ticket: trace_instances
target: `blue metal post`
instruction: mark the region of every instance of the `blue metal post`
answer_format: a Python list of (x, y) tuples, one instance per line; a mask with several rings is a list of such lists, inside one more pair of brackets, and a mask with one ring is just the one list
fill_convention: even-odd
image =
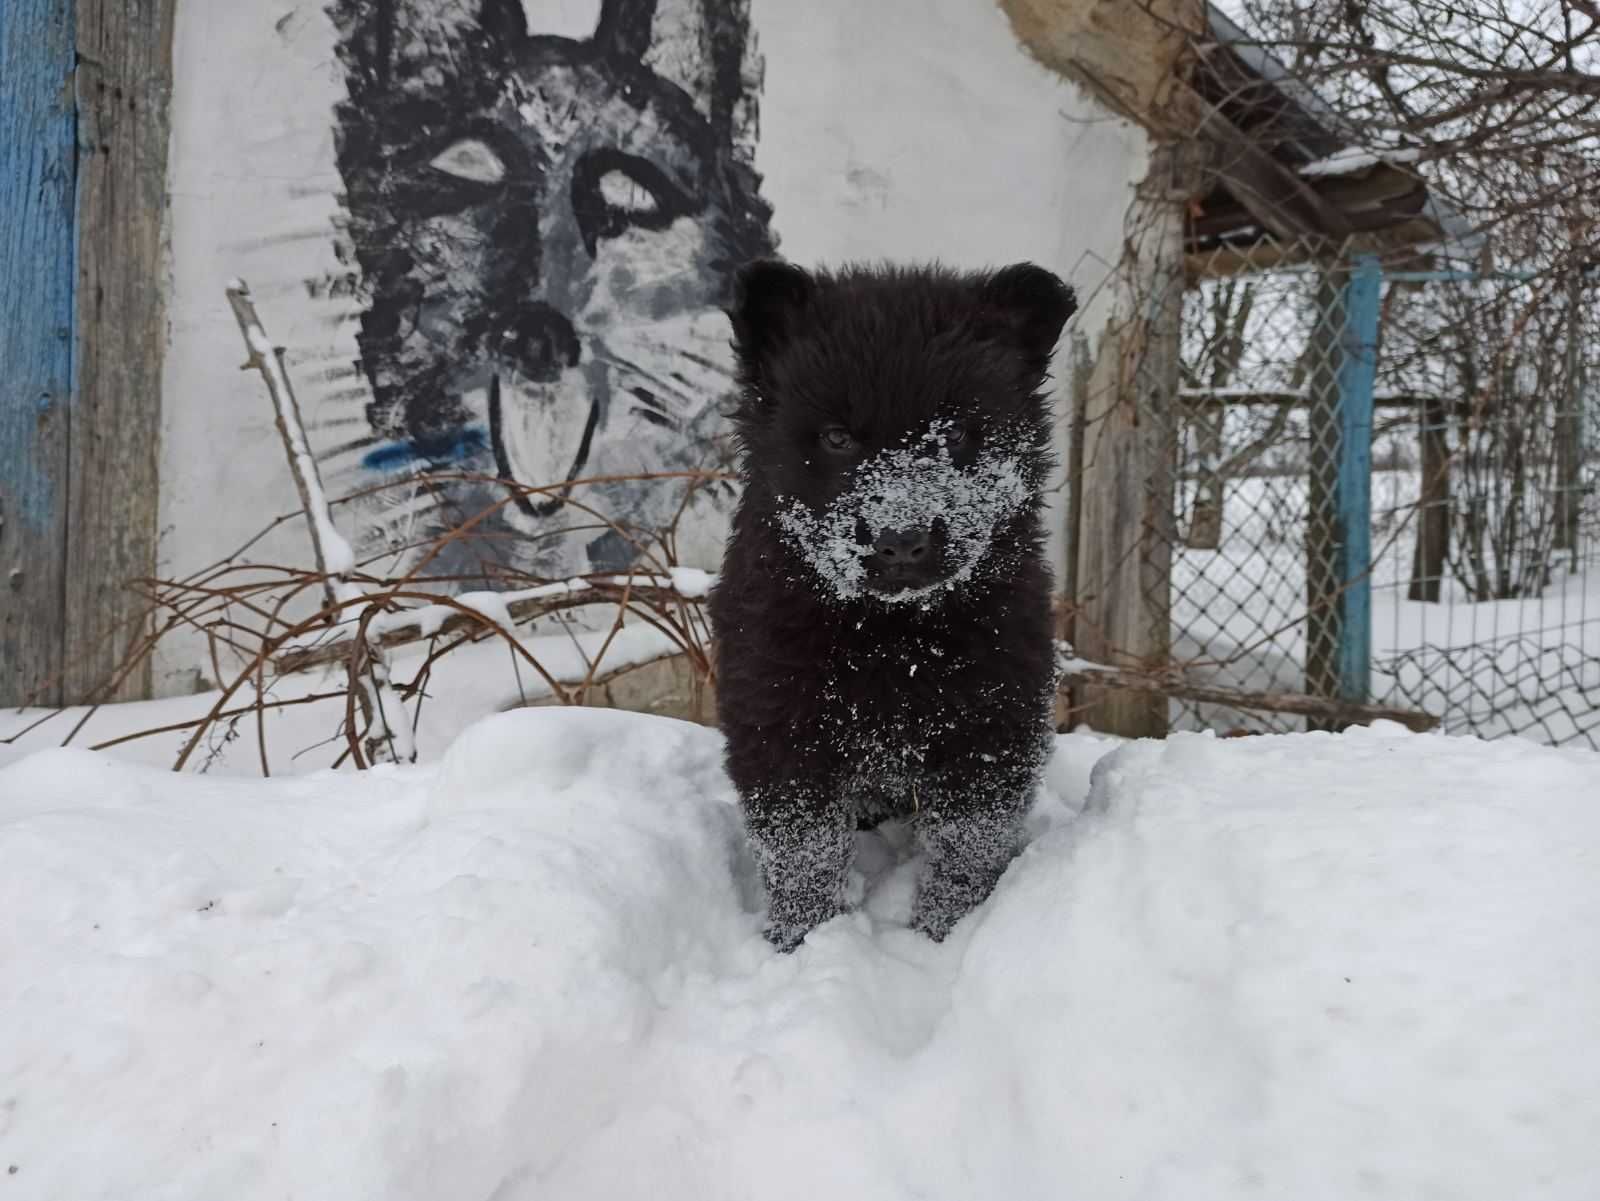
[(1339, 528), (1339, 578), (1342, 583), (1339, 650), (1339, 690), (1341, 699), (1362, 704), (1369, 699), (1371, 651), (1371, 448), (1380, 298), (1381, 269), (1376, 254), (1357, 255), (1344, 290), (1344, 321), (1338, 377), (1340, 447), (1336, 487), (1336, 504)]

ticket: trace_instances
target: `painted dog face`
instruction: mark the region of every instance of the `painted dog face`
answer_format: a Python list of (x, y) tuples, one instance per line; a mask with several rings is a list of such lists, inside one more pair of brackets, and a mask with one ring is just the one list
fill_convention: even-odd
[[(347, 193), (349, 236), (369, 300), (357, 339), (373, 396), (368, 415), (376, 433), (411, 450), (411, 465), (485, 471), (523, 486), (559, 485), (581, 477), (707, 466), (721, 401), (732, 390), (722, 314), (735, 267), (774, 245), (752, 165), (760, 63), (751, 52), (746, 0), (605, 0), (593, 37), (581, 40), (530, 33), (519, 0), (341, 0), (331, 6), (350, 94), (338, 111), (338, 158)], [(519, 498), (505, 510), (510, 527), (546, 550), (574, 548), (553, 531), (584, 525), (588, 561), (561, 568), (620, 567), (635, 556), (626, 542), (563, 506), (568, 495), (641, 530), (671, 516), (661, 488), (631, 483)]]

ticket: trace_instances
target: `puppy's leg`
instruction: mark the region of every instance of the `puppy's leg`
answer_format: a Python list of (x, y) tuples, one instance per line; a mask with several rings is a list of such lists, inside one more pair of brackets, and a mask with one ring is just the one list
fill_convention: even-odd
[(1023, 823), (1036, 789), (1042, 759), (1036, 746), (1029, 744), (993, 756), (991, 762), (975, 754), (945, 768), (937, 776), (917, 815), (917, 832), (926, 857), (913, 908), (911, 925), (940, 942), (960, 919), (985, 900), (1022, 845)]
[(853, 816), (838, 803), (810, 803), (797, 793), (780, 788), (763, 791), (747, 799), (744, 808), (748, 836), (764, 880), (769, 912), (764, 932), (768, 940), (781, 951), (793, 950), (810, 930), (843, 911), (845, 891), (853, 848)]

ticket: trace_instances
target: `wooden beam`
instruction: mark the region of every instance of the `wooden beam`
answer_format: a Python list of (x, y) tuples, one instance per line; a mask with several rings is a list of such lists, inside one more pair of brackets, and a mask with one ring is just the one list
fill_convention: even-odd
[(1185, 108), (1193, 95), (1176, 87), (1186, 73), (1193, 39), (1205, 30), (1204, 0), (1008, 0), (998, 0), (1020, 41), (1038, 61), (1083, 85), (1109, 107), (1167, 141), (1193, 129), (1197, 114)]
[[(1230, 245), (1188, 250), (1184, 257), (1185, 275), (1191, 281), (1220, 278), (1299, 265), (1330, 255), (1337, 245), (1332, 242), (1303, 241), (1285, 244), (1269, 237), (1246, 245)], [(1442, 235), (1438, 225), (1427, 217), (1417, 216), (1401, 223), (1361, 237), (1367, 248), (1386, 254), (1436, 240)]]
[[(1308, 407), (1310, 397), (1304, 390), (1295, 392), (1271, 390), (1252, 391), (1212, 390), (1201, 388), (1187, 388), (1180, 391), (1180, 401), (1188, 408), (1204, 409), (1231, 406), (1276, 406), (1289, 405), (1296, 408)], [(1380, 408), (1419, 409), (1424, 405), (1443, 404), (1440, 398), (1422, 394), (1389, 393), (1375, 395), (1374, 406)], [(1462, 402), (1469, 407), (1471, 402)]]
[(1244, 245), (1228, 245), (1202, 250), (1190, 250), (1185, 255), (1184, 269), (1187, 280), (1193, 281), (1231, 277), (1237, 275), (1268, 271), (1301, 265), (1319, 258), (1319, 247), (1305, 240), (1285, 244), (1269, 237)]
[[(523, 595), (506, 594), (505, 606), (513, 624), (524, 624), (544, 615), (602, 604), (615, 606), (626, 600), (648, 608), (677, 607), (697, 609), (702, 600), (675, 591), (667, 577), (655, 577), (659, 582), (630, 581), (627, 577), (597, 577), (581, 581), (535, 587)], [(376, 647), (386, 651), (414, 643), (482, 632), (488, 635), (487, 619), (465, 612), (440, 613), (430, 605), (429, 609), (398, 610), (386, 615), (379, 634), (370, 638)], [(347, 661), (350, 655), (357, 623), (350, 620), (328, 630), (326, 636), (280, 648), (271, 659), (274, 675), (292, 674)], [(381, 601), (384, 589), (373, 588), (372, 597)]]
[(1288, 692), (1246, 692), (1191, 682), (1175, 675), (1145, 674), (1098, 667), (1083, 667), (1070, 670), (1063, 675), (1063, 685), (1146, 693), (1162, 697), (1212, 703), (1242, 710), (1285, 713), (1305, 716), (1330, 725), (1344, 726), (1382, 720), (1394, 721), (1417, 733), (1424, 733), (1439, 727), (1440, 719), (1432, 714), (1382, 705), (1348, 703), (1335, 698)]
[[(1177, 179), (1176, 145), (1158, 148), (1128, 214), (1124, 254), (1113, 277), (1114, 313), (1097, 340), (1084, 417), (1074, 630), (1076, 653), (1100, 663), (1149, 671), (1165, 667), (1170, 652), (1170, 573), (1175, 534), (1173, 483), (1183, 274), (1182, 261), (1185, 180)], [(1168, 726), (1164, 697), (1087, 685), (1081, 698), (1092, 728), (1129, 737), (1164, 735)]]
[[(1418, 181), (1391, 175), (1354, 182), (1347, 186), (1318, 186), (1314, 189), (1317, 194), (1343, 212), (1351, 227), (1358, 233), (1380, 232), (1410, 220), (1423, 210), (1427, 199), (1426, 186)], [(1232, 231), (1260, 224), (1254, 214), (1241, 205), (1225, 187), (1217, 187), (1199, 205), (1189, 224), (1189, 237), (1193, 243), (1220, 237)], [(1407, 185), (1403, 190), (1392, 185), (1402, 182)]]
[(1235, 126), (1218, 107), (1195, 95), (1192, 100), (1202, 115), (1197, 133), (1215, 147), (1211, 170), (1238, 202), (1270, 232), (1283, 241), (1320, 237), (1343, 239), (1355, 230), (1340, 208), (1323, 199), (1309, 183), (1298, 176), (1293, 169), (1278, 161), (1260, 141)]
[(65, 677), (65, 701), (133, 699), (149, 695), (149, 659), (111, 695), (96, 695), (123, 657), (145, 604), (125, 587), (129, 580), (155, 575), (158, 524), (162, 354), (166, 339), (163, 242), (175, 0), (77, 0), (79, 135), (79, 247), (77, 293), (77, 396), (68, 470), (68, 509)]
[(1079, 589), (1080, 551), (1082, 530), (1084, 446), (1086, 435), (1089, 397), (1094, 361), (1087, 337), (1075, 328), (1071, 335), (1071, 367), (1069, 380), (1070, 412), (1070, 436), (1066, 472), (1069, 495), (1065, 536), (1065, 570), (1057, 625), (1058, 637), (1070, 644), (1076, 639), (1075, 618)]
[(1447, 409), (1443, 401), (1435, 399), (1425, 404), (1420, 411), (1420, 489), (1412, 571), (1407, 597), (1410, 601), (1437, 602), (1440, 598), (1442, 581), (1448, 560), (1451, 488)]
[(1427, 184), (1412, 171), (1385, 163), (1379, 163), (1368, 169), (1347, 175), (1314, 178), (1308, 181), (1316, 193), (1329, 203), (1345, 211), (1394, 203), (1401, 200), (1415, 198), (1419, 208), (1427, 194)]
[(72, 307), (75, 171), (73, 81), (74, 39), (71, 5), (63, 0), (0, 0), (5, 10), (0, 19), (0, 705), (59, 704), (64, 650), (63, 615), (68, 579), (65, 559), (72, 381)]

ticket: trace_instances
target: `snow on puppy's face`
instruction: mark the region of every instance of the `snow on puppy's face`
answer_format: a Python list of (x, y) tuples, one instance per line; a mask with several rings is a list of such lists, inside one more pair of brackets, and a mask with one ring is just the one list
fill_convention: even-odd
[(1023, 263), (992, 274), (961, 274), (937, 268), (853, 268), (831, 275), (760, 261), (743, 269), (732, 315), (745, 390), (737, 417), (747, 479), (746, 509), (768, 523), (826, 596), (847, 601), (866, 596), (884, 603), (931, 603), (975, 578), (1002, 574), (1022, 556), (1037, 551), (1039, 494), (1049, 467), (1049, 408), (1041, 391), (1051, 350), (1074, 305), (1071, 291), (1048, 271)]
[[(1027, 478), (1027, 448), (1003, 443), (978, 449), (976, 432), (967, 421), (946, 419), (932, 421), (922, 437), (859, 462), (852, 471), (837, 473), (847, 483), (819, 513), (798, 497), (780, 497), (777, 522), (791, 548), (811, 567), (825, 587), (843, 600), (869, 592), (887, 602), (924, 601), (967, 580), (986, 559), (996, 535), (1025, 512), (1034, 493)], [(854, 439), (837, 452), (854, 456)]]

